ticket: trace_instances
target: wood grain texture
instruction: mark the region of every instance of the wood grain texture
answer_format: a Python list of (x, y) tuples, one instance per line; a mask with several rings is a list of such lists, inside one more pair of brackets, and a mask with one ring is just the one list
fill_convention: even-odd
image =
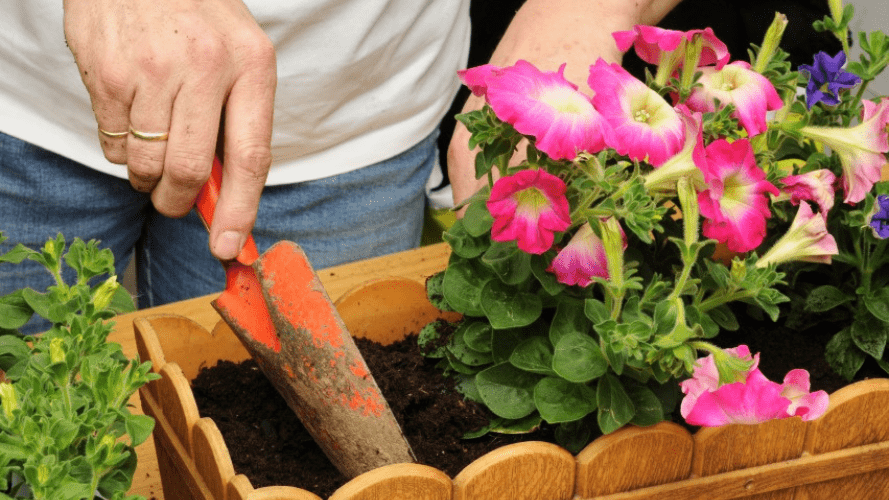
[(215, 500), (225, 500), (229, 482), (235, 475), (234, 468), (227, 448), (221, 433), (212, 419), (204, 417), (197, 420), (193, 427), (192, 441), (193, 445), (192, 452), (192, 458), (197, 472), (203, 480)]
[(394, 464), (385, 466), (361, 475), (350, 481), (341, 487), (331, 496), (329, 500), (450, 500), (452, 495), (452, 483), (450, 478), (444, 473), (434, 468), (418, 464)]
[(469, 465), (454, 478), (454, 500), (567, 500), (573, 497), (576, 469), (576, 464), (573, 456), (564, 449), (550, 443), (538, 442), (524, 442), (501, 447), (481, 457)]
[(682, 426), (669, 422), (662, 422), (651, 427), (643, 428), (633, 426), (624, 428), (595, 440), (577, 455), (578, 466), (575, 492), (578, 497), (587, 498), (627, 491), (686, 479), (690, 475), (694, 442), (692, 436)]
[[(814, 455), (864, 445), (889, 441), (889, 379), (874, 379), (864, 381), (842, 388), (831, 395), (830, 405), (825, 415), (810, 423), (805, 445), (806, 452)], [(869, 498), (878, 499), (889, 498), (889, 470), (880, 470), (835, 481), (826, 481), (798, 488), (796, 498), (802, 500), (854, 498)]]

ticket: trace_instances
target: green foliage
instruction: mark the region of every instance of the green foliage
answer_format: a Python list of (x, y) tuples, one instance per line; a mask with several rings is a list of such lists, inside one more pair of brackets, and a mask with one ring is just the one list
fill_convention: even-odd
[[(111, 250), (98, 248), (98, 242), (75, 239), (67, 249), (64, 237), (60, 234), (36, 251), (20, 245), (0, 257), (0, 264), (17, 264), (27, 259), (41, 263), (56, 280), (44, 293), (26, 288), (0, 298), (0, 365), (8, 381), (0, 384), (0, 498), (28, 498), (54, 500), (93, 499), (98, 492), (105, 498), (123, 499), (131, 484), (136, 462), (134, 447), (147, 439), (155, 423), (149, 416), (131, 414), (127, 403), (134, 392), (157, 375), (150, 373), (150, 364), (126, 359), (118, 344), (106, 342), (114, 323), (107, 321), (119, 312), (135, 310), (132, 300), (116, 280)], [(50, 320), (53, 326), (46, 332), (36, 337), (24, 337), (16, 331), (35, 314)], [(67, 284), (61, 277), (64, 265), (76, 270), (76, 282)]]
[[(889, 372), (889, 259), (886, 240), (879, 240), (868, 227), (878, 194), (889, 194), (889, 184), (877, 184), (858, 205), (846, 203), (840, 188), (826, 217), (828, 234), (837, 241), (838, 254), (826, 250), (822, 229), (792, 227), (800, 203), (786, 192), (769, 198), (766, 237), (754, 250), (722, 259), (714, 255), (717, 241), (704, 238), (701, 224), (717, 225), (700, 200), (711, 183), (691, 146), (656, 167), (607, 147), (597, 152), (581, 152), (573, 159), (554, 160), (536, 148), (534, 136), (523, 137), (486, 107), (458, 117), (473, 135), (468, 146), (477, 147), (476, 178), (488, 178), (488, 184), (465, 203), (466, 213), (443, 237), (453, 249), (448, 268), (430, 283), (430, 296), (443, 297), (442, 304), (465, 316), (449, 333), (420, 334), (424, 345), (445, 343), (448, 348), (430, 350), (448, 373), (456, 374), (466, 397), (485, 403), (497, 418), (478, 433), (531, 431), (543, 423), (552, 426), (562, 446), (577, 452), (594, 434), (611, 432), (626, 424), (649, 425), (674, 416), (679, 392), (677, 381), (690, 376), (701, 351), (719, 350), (711, 341), (723, 330), (738, 331), (745, 323), (737, 303), (749, 304), (744, 314), (800, 327), (836, 328), (824, 354), (834, 370), (851, 380), (870, 357)], [(863, 56), (846, 68), (863, 79), (858, 89), (843, 89), (835, 106), (817, 102), (810, 110), (800, 88), (807, 87), (809, 76), (792, 70), (788, 54), (777, 47), (783, 28), (778, 15), (768, 38), (749, 52), (755, 69), (770, 82), (786, 105), (767, 119), (767, 131), (750, 138), (737, 117), (747, 103), (715, 103), (715, 110), (701, 113), (701, 138), (705, 146), (718, 139), (748, 141), (756, 163), (769, 182), (780, 189), (786, 176), (828, 171), (836, 177), (858, 175), (848, 164), (858, 151), (842, 152), (820, 143), (831, 128), (840, 131), (860, 121), (864, 87), (889, 64), (889, 39), (881, 33), (858, 34)], [(554, 233), (552, 245), (540, 254), (524, 253), (515, 242), (493, 241), (495, 222), (486, 205), (497, 175), (506, 177), (524, 170), (541, 170), (563, 181), (571, 219), (566, 230)], [(604, 248), (608, 278), (596, 274), (588, 283), (560, 284), (553, 270), (554, 259), (583, 228), (586, 244)], [(702, 83), (701, 71), (693, 67), (647, 77), (647, 84), (658, 94), (682, 101)], [(816, 29), (832, 32), (845, 44), (854, 9), (849, 6), (815, 24)], [(515, 154), (522, 139), (530, 143), (523, 158)], [(722, 192), (747, 189), (726, 182)], [(733, 198), (731, 211), (748, 202)], [(8, 306), (14, 312), (21, 299), (11, 300)]]

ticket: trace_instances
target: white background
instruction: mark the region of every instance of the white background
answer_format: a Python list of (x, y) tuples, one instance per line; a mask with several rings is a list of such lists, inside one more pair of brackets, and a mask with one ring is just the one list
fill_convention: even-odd
[[(853, 32), (862, 31), (868, 32), (877, 31), (889, 32), (889, 0), (852, 0), (844, 3), (851, 3), (855, 8), (855, 14), (850, 28)], [(884, 73), (868, 86), (868, 93), (872, 96), (889, 94), (889, 68)], [(857, 38), (854, 38), (852, 53), (848, 60), (857, 61), (860, 55)]]

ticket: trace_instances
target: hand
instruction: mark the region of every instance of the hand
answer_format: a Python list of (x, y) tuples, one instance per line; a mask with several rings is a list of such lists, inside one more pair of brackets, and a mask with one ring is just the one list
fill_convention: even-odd
[[(235, 258), (254, 224), (260, 196), (271, 162), (270, 148), (276, 72), (274, 47), (240, 0), (64, 0), (66, 38), (91, 98), (99, 129), (113, 134), (99, 134), (103, 151), (108, 161), (127, 165), (130, 182), (139, 191), (150, 192), (153, 205), (164, 215), (175, 217), (187, 215), (201, 186), (208, 179), (219, 136), (224, 169), (222, 190), (210, 234), (210, 250), (221, 259)], [(144, 140), (127, 130), (168, 135), (166, 140)]]

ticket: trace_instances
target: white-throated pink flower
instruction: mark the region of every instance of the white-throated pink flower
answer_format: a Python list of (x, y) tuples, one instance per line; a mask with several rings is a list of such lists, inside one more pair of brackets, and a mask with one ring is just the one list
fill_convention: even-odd
[(785, 187), (782, 191), (788, 194), (793, 205), (797, 205), (803, 200), (815, 202), (819, 207), (821, 213), (825, 218), (834, 204), (835, 185), (836, 177), (830, 170), (820, 169), (802, 174), (787, 176), (780, 180)]
[[(703, 42), (698, 66), (715, 65), (716, 69), (720, 69), (728, 62), (730, 55), (726, 45), (716, 37), (711, 28), (699, 29), (684, 32), (645, 25), (636, 25), (632, 30), (611, 33), (616, 42), (619, 50), (625, 52), (632, 46), (639, 58), (650, 64), (658, 65), (665, 54), (669, 55), (681, 47), (683, 41), (690, 41), (696, 36), (700, 36)], [(676, 57), (677, 65), (682, 63), (683, 57)]]
[(478, 66), (458, 71), (458, 76), (464, 85), (476, 96), (485, 96), (487, 92), (487, 78), (495, 72), (501, 69), (499, 66), (488, 64)]
[[(547, 270), (555, 274), (558, 281), (564, 284), (585, 287), (589, 285), (594, 277), (609, 278), (607, 257), (604, 242), (595, 232), (588, 222), (577, 230), (565, 248), (561, 249)], [(626, 235), (622, 233), (624, 242), (622, 247), (626, 248)]]
[(818, 212), (813, 212), (808, 203), (803, 200), (800, 205), (797, 213), (789, 229), (757, 262), (758, 267), (790, 261), (800, 261), (831, 264), (831, 256), (838, 254), (838, 247), (834, 238), (827, 230), (825, 216)]
[(817, 418), (827, 410), (828, 396), (824, 391), (810, 392), (808, 371), (798, 369), (788, 372), (782, 385), (769, 380), (758, 368), (758, 355), (751, 357), (747, 346), (724, 350), (729, 354), (752, 363), (746, 373), (740, 373), (737, 381), (720, 382), (716, 374), (713, 354), (697, 360), (692, 378), (681, 382), (680, 387), (685, 395), (679, 411), (689, 424), (712, 427), (730, 424), (757, 424), (768, 420), (800, 416), (805, 422)]
[(557, 72), (541, 71), (527, 61), (520, 60), (513, 66), (491, 70), (483, 79), (486, 86), (484, 90), (487, 101), (499, 119), (510, 124), (521, 134), (535, 137), (535, 147), (554, 159), (573, 159), (581, 152), (599, 152), (605, 147), (608, 130), (606, 122), (594, 107), (589, 97), (578, 90), (577, 86), (563, 77), (564, 63)]
[(541, 254), (552, 246), (555, 232), (564, 231), (570, 227), (570, 218), (569, 205), (565, 196), (566, 186), (561, 179), (543, 170), (522, 170), (515, 174), (498, 179), (494, 185), (486, 205), (494, 220), (492, 227), (492, 240), (500, 242), (516, 241), (519, 248), (525, 252), (533, 254)]
[(703, 136), (702, 113), (690, 111), (685, 105), (680, 104), (675, 107), (685, 127), (685, 140), (681, 150), (662, 164), (644, 176), (645, 188), (650, 191), (675, 191), (677, 180), (682, 177), (690, 178), (693, 184), (703, 190), (703, 177), (702, 173), (706, 160), (705, 148), (703, 142)]
[(657, 167), (681, 150), (685, 140), (685, 127), (676, 110), (656, 92), (634, 77), (617, 64), (609, 64), (600, 58), (590, 69), (589, 86), (596, 92), (592, 102), (611, 127), (611, 132), (606, 139), (608, 145), (621, 154), (636, 160), (645, 160)]
[(768, 194), (777, 196), (779, 192), (777, 188), (766, 180), (765, 173), (756, 165), (752, 148), (748, 140), (741, 139), (731, 143), (723, 139), (718, 139), (706, 147), (706, 163), (703, 170), (704, 180), (707, 188), (698, 194), (698, 200), (701, 213), (706, 219), (703, 225), (703, 234), (707, 237), (725, 243), (729, 250), (736, 252), (746, 252), (758, 247), (766, 235), (766, 219), (771, 216)]
[(861, 121), (858, 125), (850, 128), (807, 126), (799, 130), (804, 137), (818, 141), (831, 149), (839, 156), (843, 172), (841, 182), (844, 189), (844, 202), (854, 204), (864, 199), (865, 195), (881, 177), (882, 166), (887, 163), (885, 153), (889, 152), (889, 135), (886, 130), (889, 123), (889, 98), (883, 98), (878, 104), (867, 100), (862, 101), (863, 109)]
[(710, 112), (715, 110), (714, 98), (724, 106), (732, 103), (735, 107), (734, 115), (751, 138), (767, 130), (766, 117), (768, 111), (778, 110), (783, 106), (783, 102), (771, 82), (762, 75), (750, 69), (750, 65), (742, 61), (735, 61), (718, 70), (711, 68), (700, 68), (703, 73), (699, 82), (703, 85), (694, 89), (685, 103), (694, 111)]

